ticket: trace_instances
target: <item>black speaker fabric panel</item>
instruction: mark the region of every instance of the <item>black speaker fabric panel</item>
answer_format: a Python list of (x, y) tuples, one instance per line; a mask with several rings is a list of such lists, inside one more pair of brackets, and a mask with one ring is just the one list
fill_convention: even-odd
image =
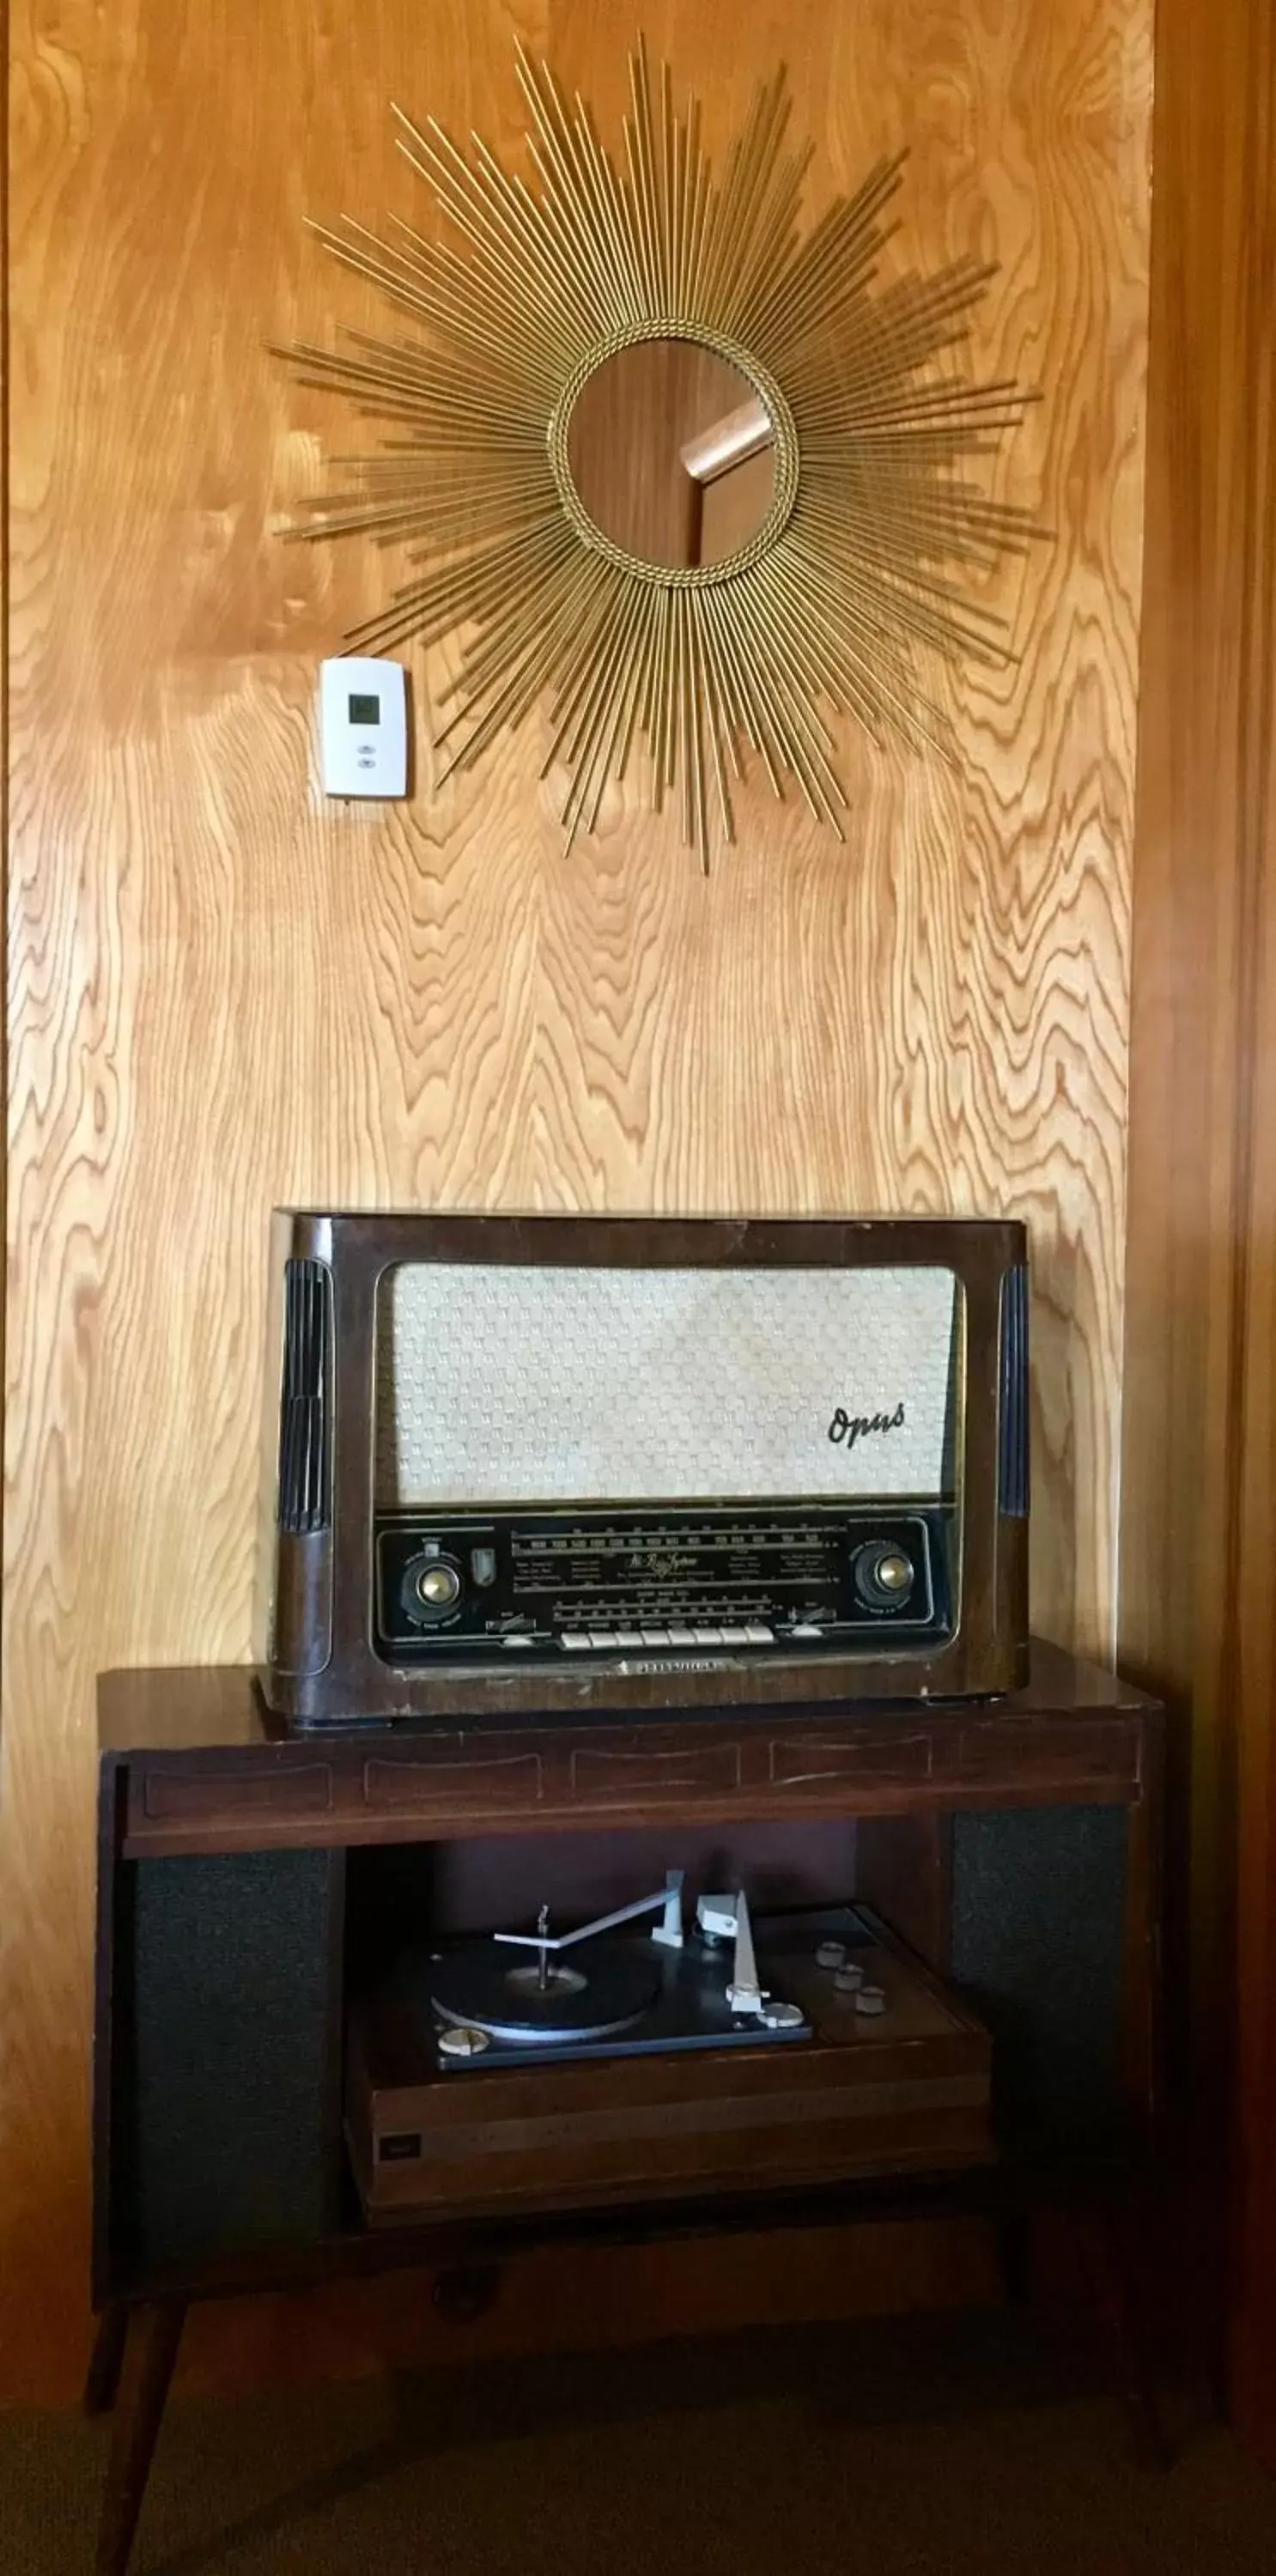
[(112, 2227), (117, 2260), (130, 2267), (312, 2240), (328, 2225), (332, 2140), (330, 1994), (340, 1862), (324, 1851), (149, 1859), (134, 1866), (128, 1893), (122, 1973), (116, 1995), (115, 2192)]
[(1122, 2110), (1119, 2058), (1125, 1966), (1128, 1815), (1120, 1805), (1011, 1810), (960, 1816), (954, 1820), (951, 1967), (954, 1979), (994, 2037), (994, 2093), (1000, 2130), (1008, 2143), (1046, 2154), (1118, 2144)]

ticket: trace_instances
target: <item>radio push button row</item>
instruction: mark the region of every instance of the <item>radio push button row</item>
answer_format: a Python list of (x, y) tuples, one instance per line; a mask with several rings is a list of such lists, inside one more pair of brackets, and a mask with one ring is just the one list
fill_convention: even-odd
[(571, 1652), (587, 1649), (590, 1643), (590, 1637), (586, 1632), (564, 1631), (560, 1633), (559, 1642), (564, 1650)]
[(590, 1648), (597, 1650), (615, 1650), (617, 1643), (615, 1631), (605, 1630), (591, 1631), (587, 1634)]
[(671, 1646), (682, 1649), (693, 1647), (697, 1641), (696, 1631), (686, 1625), (671, 1625), (667, 1633), (667, 1641)]
[(640, 1642), (645, 1647), (667, 1647), (672, 1641), (672, 1632), (667, 1626), (643, 1627), (640, 1633)]
[(696, 1646), (719, 1647), (725, 1642), (724, 1633), (719, 1627), (697, 1627), (693, 1633)]
[(743, 1632), (745, 1641), (752, 1646), (774, 1644), (774, 1631), (770, 1626), (760, 1623), (748, 1624)]
[(645, 1642), (644, 1632), (637, 1629), (617, 1629), (616, 1634), (616, 1645), (619, 1650), (629, 1650), (640, 1648)]
[(727, 1626), (721, 1631), (722, 1643), (728, 1646), (740, 1646), (750, 1643), (750, 1632), (746, 1626)]

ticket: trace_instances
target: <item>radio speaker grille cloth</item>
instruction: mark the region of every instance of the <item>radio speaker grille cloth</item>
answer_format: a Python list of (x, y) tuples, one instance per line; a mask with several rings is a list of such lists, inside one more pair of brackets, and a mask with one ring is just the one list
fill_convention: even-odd
[(741, 1498), (940, 1499), (950, 1491), (958, 1299), (954, 1274), (939, 1266), (885, 1268), (663, 1269), (409, 1263), (390, 1268), (379, 1283), (377, 1331), (377, 1507), (387, 1509), (541, 1501), (703, 1500)]

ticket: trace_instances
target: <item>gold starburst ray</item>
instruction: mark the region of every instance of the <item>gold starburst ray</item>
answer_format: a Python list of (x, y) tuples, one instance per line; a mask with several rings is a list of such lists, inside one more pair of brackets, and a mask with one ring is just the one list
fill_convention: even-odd
[[(610, 785), (629, 778), (641, 742), (651, 803), (677, 792), (684, 835), (708, 862), (711, 827), (733, 838), (732, 789), (753, 753), (778, 796), (791, 780), (819, 820), (844, 832), (832, 718), (854, 718), (875, 740), (944, 745), (947, 723), (921, 678), (922, 660), (1006, 662), (1006, 628), (971, 587), (1038, 533), (1031, 512), (991, 497), (972, 471), (1022, 419), (1028, 398), (1015, 383), (965, 373), (961, 348), (993, 272), (976, 259), (879, 283), (905, 156), (883, 161), (804, 233), (800, 217), (811, 152), (791, 144), (789, 88), (782, 70), (759, 88), (717, 180), (702, 142), (699, 102), (678, 106), (668, 66), (654, 74), (639, 42), (616, 153), (601, 140), (586, 101), (566, 98), (549, 67), (517, 48), (517, 76), (528, 112), (528, 174), (510, 173), (477, 135), (463, 149), (438, 122), (395, 111), (397, 143), (444, 218), (439, 240), (395, 216), (386, 239), (350, 218), (312, 228), (323, 250), (382, 294), (401, 319), (396, 337), (348, 330), (335, 349), (303, 344), (287, 353), (301, 381), (338, 395), (383, 433), (374, 451), (339, 459), (340, 485), (307, 504), (295, 534), (403, 546), (413, 572), (347, 639), (354, 650), (460, 643), (435, 740), (443, 777), (467, 769), (542, 702), (550, 707), (546, 771), (562, 770), (566, 843), (597, 827)], [(574, 405), (595, 371), (636, 342), (673, 336), (697, 341), (741, 371), (770, 415), (775, 485), (767, 519), (724, 563), (667, 568), (634, 555), (593, 522), (575, 486), (568, 435)]]
[(781, 360), (814, 329), (823, 333), (839, 310), (862, 296), (873, 275), (889, 231), (877, 218), (899, 186), (906, 154), (879, 163), (852, 198), (835, 202), (810, 234), (773, 276), (747, 281), (736, 326), (751, 346), (765, 336), (774, 359)]
[(548, 604), (545, 617), (515, 663), (506, 667), (486, 688), (475, 684), (467, 670), (461, 718), (469, 721), (480, 704), (485, 708), (480, 721), (448, 761), (441, 775), (469, 766), (474, 756), (508, 724), (520, 722), (536, 699), (552, 686), (558, 672), (579, 670), (582, 638), (592, 638), (596, 630), (598, 604), (612, 595), (601, 567), (589, 564), (578, 574), (544, 586)]

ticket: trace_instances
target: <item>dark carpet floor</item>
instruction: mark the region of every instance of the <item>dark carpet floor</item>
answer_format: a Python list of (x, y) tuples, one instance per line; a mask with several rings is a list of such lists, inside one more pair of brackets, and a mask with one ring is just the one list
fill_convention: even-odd
[[(232, 2402), (174, 2403), (163, 2433), (134, 2559), (135, 2576), (339, 2576), (731, 2576), (1154, 2576), (1276, 2576), (1276, 2489), (1219, 2428), (1198, 2425), (1173, 2469), (1164, 2475), (1136, 2464), (1122, 2407), (1085, 2362), (1047, 2354), (1027, 2326), (998, 2313), (671, 2344), (599, 2359), (509, 2363), (398, 2379), (275, 2391)], [(67, 2417), (0, 2418), (0, 2564), (5, 2576), (87, 2576), (108, 2428)]]

